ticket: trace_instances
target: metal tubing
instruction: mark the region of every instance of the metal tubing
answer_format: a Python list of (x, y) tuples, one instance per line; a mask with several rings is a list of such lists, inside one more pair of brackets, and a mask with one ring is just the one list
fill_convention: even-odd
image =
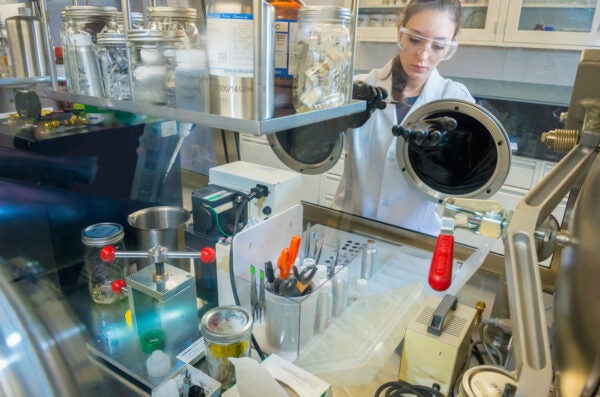
[(56, 73), (56, 67), (53, 54), (54, 54), (54, 49), (50, 33), (49, 26), (49, 18), (46, 5), (46, 0), (40, 0), (39, 3), (40, 16), (42, 24), (44, 31), (44, 43), (46, 50), (47, 62), (49, 66), (51, 85), (53, 90), (58, 90), (58, 85)]

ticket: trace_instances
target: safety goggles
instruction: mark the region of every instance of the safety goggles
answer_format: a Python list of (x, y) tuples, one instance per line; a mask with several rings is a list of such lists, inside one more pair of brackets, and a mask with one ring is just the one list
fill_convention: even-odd
[(450, 59), (456, 51), (458, 44), (456, 41), (433, 39), (422, 35), (412, 30), (402, 27), (400, 27), (398, 31), (398, 44), (401, 49), (412, 55), (418, 54), (426, 50), (428, 51), (429, 55), (437, 59), (446, 60)]

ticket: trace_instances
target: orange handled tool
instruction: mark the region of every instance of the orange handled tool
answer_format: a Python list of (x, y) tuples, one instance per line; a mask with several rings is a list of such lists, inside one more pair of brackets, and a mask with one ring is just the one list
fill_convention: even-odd
[(289, 249), (289, 256), (287, 264), (288, 264), (288, 273), (290, 268), (291, 269), (295, 262), (296, 258), (298, 254), (301, 243), (301, 237), (298, 235), (294, 235), (291, 239)]
[(438, 236), (429, 271), (428, 282), (432, 289), (439, 291), (444, 291), (450, 287), (452, 276), (454, 237), (452, 234), (445, 234), (443, 233)]
[(285, 247), (281, 252), (277, 262), (277, 266), (279, 270), (279, 277), (281, 280), (285, 280), (288, 276), (290, 272), (291, 268), (291, 267), (288, 266), (290, 253), (289, 248)]

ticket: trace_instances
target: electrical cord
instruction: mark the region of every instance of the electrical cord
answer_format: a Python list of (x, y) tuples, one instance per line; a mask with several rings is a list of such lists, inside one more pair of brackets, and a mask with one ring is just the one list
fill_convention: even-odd
[[(241, 306), (235, 282), (233, 262), (233, 238), (238, 232), (238, 227), (242, 213), (250, 200), (255, 198), (259, 198), (268, 194), (268, 192), (257, 192), (258, 188), (253, 188), (250, 194), (245, 196), (244, 197), (236, 213), (234, 224), (231, 236), (229, 259), (229, 269), (230, 283), (235, 303), (237, 306)], [(262, 362), (265, 358), (265, 355), (253, 334), (252, 333), (251, 340), (253, 345)], [(264, 190), (264, 187), (259, 188)]]
[(375, 392), (374, 397), (378, 397), (382, 395), (386, 397), (414, 396), (419, 397), (445, 397), (442, 393), (435, 389), (430, 387), (418, 385), (413, 385), (407, 382), (401, 380), (383, 383)]

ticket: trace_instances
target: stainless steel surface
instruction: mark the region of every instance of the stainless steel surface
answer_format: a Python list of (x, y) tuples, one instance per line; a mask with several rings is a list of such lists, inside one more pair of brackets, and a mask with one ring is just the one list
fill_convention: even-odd
[[(229, 74), (214, 66), (222, 61), (210, 57), (220, 55), (210, 47), (221, 44), (213, 42), (210, 30), (214, 20), (208, 19), (208, 49), (210, 69), (211, 112), (219, 115), (252, 120), (264, 120), (272, 117), (274, 110), (274, 28), (275, 16), (273, 7), (261, 0), (213, 0), (207, 4), (207, 14), (251, 14), (253, 19), (252, 39), (253, 53), (252, 70), (244, 70), (241, 64), (248, 61), (243, 59), (229, 60), (230, 65), (226, 68), (240, 67), (237, 71), (231, 70)], [(231, 49), (223, 49), (224, 55)]]
[(45, 34), (44, 33), (45, 39), (44, 46), (45, 44), (46, 61), (48, 65), (50, 76), (52, 89), (57, 89), (58, 87), (57, 70), (54, 59), (54, 47), (49, 27), (50, 25), (48, 11), (47, 13), (46, 0), (36, 2), (39, 6), (40, 16)]
[(600, 345), (598, 337), (598, 329), (600, 329), (600, 316), (598, 316), (598, 302), (600, 302), (600, 291), (597, 286), (599, 275), (598, 258), (600, 258), (600, 209), (598, 203), (600, 192), (600, 158), (597, 158), (592, 166), (580, 193), (579, 201), (575, 209), (570, 234), (574, 244), (563, 249), (555, 294), (554, 304), (556, 321), (554, 325), (554, 349), (558, 379), (559, 396), (593, 396), (597, 394), (600, 383), (600, 371), (598, 367), (600, 354)]
[(257, 135), (264, 135), (301, 126), (348, 115), (365, 110), (366, 102), (362, 101), (355, 101), (349, 104), (327, 109), (262, 120), (249, 120), (193, 111), (177, 109), (168, 107), (134, 103), (126, 101), (108, 100), (103, 98), (93, 97), (50, 90), (43, 90), (44, 96), (57, 100), (80, 103), (104, 108), (120, 110), (136, 114), (152, 115), (158, 118), (173, 119), (195, 123), (211, 127)]
[(600, 317), (598, 313), (599, 291), (595, 282), (598, 278), (600, 247), (598, 240), (600, 233), (600, 212), (598, 206), (598, 199), (600, 192), (600, 159), (597, 155), (600, 142), (600, 50), (585, 50), (582, 54), (573, 92), (573, 96), (566, 123), (567, 128), (578, 128), (581, 132), (580, 144), (569, 154), (578, 153), (580, 158), (577, 169), (573, 166), (571, 181), (575, 184), (571, 190), (559, 241), (566, 245), (562, 250), (560, 257), (560, 267), (557, 279), (555, 295), (554, 354), (557, 373), (557, 391), (559, 396), (596, 396), (600, 391), (600, 347), (597, 336), (600, 325)]
[(16, 78), (0, 78), (0, 86), (21, 86), (42, 83), (50, 83), (51, 81), (50, 76), (44, 76), (40, 77), (36, 77)]
[[(600, 127), (598, 122), (600, 111), (600, 103), (597, 92), (599, 63), (593, 68), (585, 64), (585, 53), (575, 84), (574, 95), (582, 95), (575, 102), (573, 110), (578, 111), (577, 104), (580, 99), (585, 103), (583, 118), (576, 112), (568, 116), (582, 119), (580, 144), (565, 156), (517, 205), (505, 238), (506, 253), (505, 258), (509, 305), (513, 328), (513, 341), (516, 371), (518, 376), (518, 395), (545, 397), (552, 381), (553, 369), (541, 290), (541, 282), (537, 269), (538, 260), (535, 240), (535, 230), (549, 215), (565, 196), (587, 173), (597, 155), (597, 150), (600, 143)], [(587, 210), (579, 226), (575, 222), (573, 227), (589, 228), (585, 238), (575, 239), (574, 243), (584, 252), (589, 245), (598, 245), (593, 237), (597, 232), (598, 224), (591, 222), (595, 210)], [(586, 297), (578, 302), (585, 306), (594, 302), (589, 296), (596, 288), (586, 288), (580, 283), (594, 273), (590, 268), (586, 269), (582, 267), (581, 272), (587, 270), (587, 274), (578, 280), (557, 280), (569, 286), (564, 293), (569, 296), (569, 289), (584, 288)], [(563, 367), (566, 373), (576, 372), (576, 376), (567, 378), (573, 383), (564, 382), (565, 387), (574, 395), (580, 395), (574, 384), (584, 371), (592, 368), (591, 363), (582, 371), (576, 353), (572, 356), (566, 354), (567, 361), (572, 358), (577, 365)], [(577, 307), (571, 305), (562, 311), (563, 321), (558, 315), (556, 323), (568, 323), (567, 329), (585, 324), (585, 314), (581, 314), (576, 324), (569, 323), (571, 310), (577, 313)], [(562, 344), (571, 344), (571, 340), (559, 338), (554, 342), (558, 350), (564, 352)], [(589, 351), (589, 355), (598, 355), (597, 346)], [(596, 84), (596, 90), (588, 91), (588, 86)], [(590, 318), (594, 318), (594, 308), (590, 310)], [(586, 74), (591, 72), (590, 80)], [(586, 87), (582, 92), (581, 85)]]
[(50, 70), (48, 66), (48, 57), (46, 53), (46, 41), (44, 27), (40, 18), (32, 16), (18, 15), (6, 19), (6, 25), (11, 51), (11, 56), (15, 77), (20, 78), (38, 77), (50, 75)]
[[(129, 224), (135, 230), (138, 244), (136, 248), (140, 250), (148, 250), (158, 245), (160, 245), (172, 251), (185, 251), (184, 233), (185, 227), (191, 216), (190, 212), (178, 207), (162, 206), (144, 208), (129, 215), (127, 220)], [(138, 266), (138, 270), (152, 263), (149, 259), (145, 258), (140, 260), (142, 267)], [(178, 264), (182, 266), (186, 263), (185, 268), (189, 269), (189, 261), (173, 261), (173, 264)]]
[[(408, 180), (427, 196), (432, 201), (442, 202), (447, 197), (474, 198), (485, 199), (491, 197), (503, 184), (507, 177), (511, 161), (511, 152), (508, 135), (501, 124), (489, 111), (478, 105), (462, 100), (437, 100), (420, 107), (408, 116), (403, 125), (434, 117), (445, 116), (454, 117), (466, 117), (466, 119), (460, 122), (457, 129), (468, 133), (481, 135), (488, 134), (488, 139), (495, 144), (496, 154), (493, 158), (496, 163), (489, 165), (493, 171), (487, 175), (488, 167), (483, 167), (481, 162), (489, 160), (486, 158), (469, 161), (462, 156), (456, 156), (456, 161), (463, 161), (465, 165), (469, 164), (471, 168), (462, 172), (469, 173), (478, 173), (477, 177), (470, 179), (478, 181), (464, 186), (452, 186), (448, 183), (439, 182), (429, 173), (433, 170), (419, 168), (422, 166), (411, 162), (411, 145), (401, 138), (397, 138), (396, 153), (398, 164), (404, 165)], [(449, 175), (448, 179), (453, 180), (455, 176), (448, 171)], [(439, 152), (443, 158), (446, 154), (442, 151), (443, 146)], [(462, 148), (454, 148), (450, 151), (460, 150)], [(456, 165), (448, 159), (449, 165)], [(446, 165), (439, 163), (442, 168)], [(461, 125), (464, 121), (465, 126)]]
[[(15, 397), (44, 396), (77, 397), (87, 395), (116, 395), (139, 396), (148, 395), (146, 391), (120, 377), (115, 373), (107, 371), (86, 354), (86, 342), (102, 323), (102, 314), (94, 315), (101, 307), (92, 305), (84, 285), (69, 297), (58, 293), (49, 287), (45, 279), (37, 279), (30, 277), (21, 277), (17, 279), (5, 261), (0, 258), (0, 315), (3, 320), (0, 324), (0, 334), (7, 343), (3, 343), (0, 352), (5, 365), (0, 373), (0, 395)], [(80, 308), (80, 312), (75, 311), (74, 306)]]

